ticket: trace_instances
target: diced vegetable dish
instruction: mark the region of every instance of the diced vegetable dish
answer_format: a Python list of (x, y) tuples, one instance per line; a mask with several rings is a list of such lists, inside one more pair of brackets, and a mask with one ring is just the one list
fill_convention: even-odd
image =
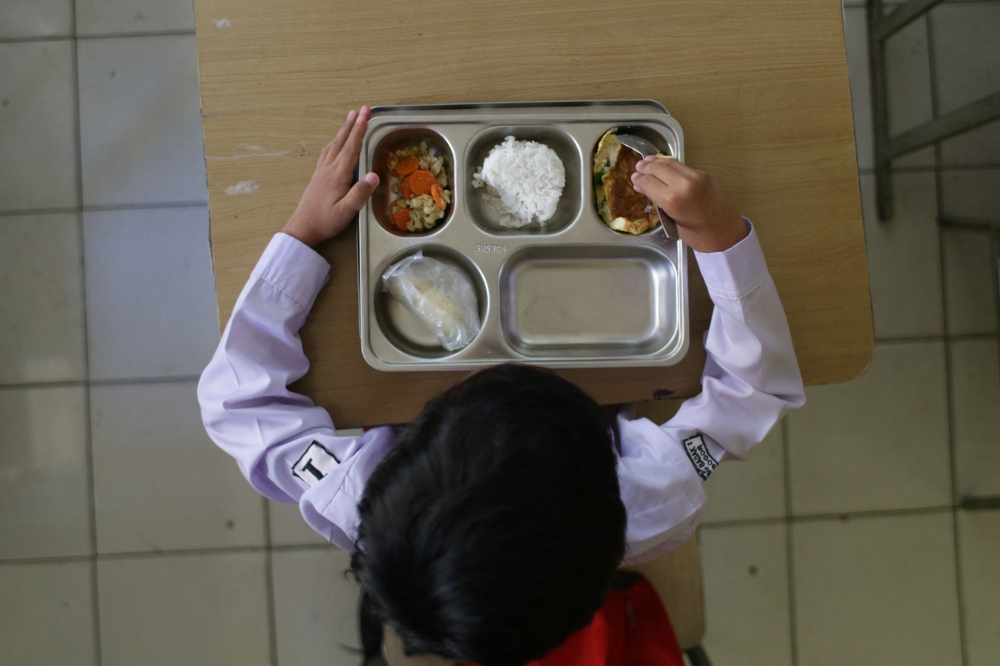
[(418, 145), (390, 152), (387, 161), (390, 177), (390, 192), (394, 196), (389, 205), (389, 218), (400, 231), (418, 233), (433, 229), (444, 216), (448, 206), (452, 200), (452, 194), (448, 187), (447, 173), (442, 156), (436, 154), (424, 141)]

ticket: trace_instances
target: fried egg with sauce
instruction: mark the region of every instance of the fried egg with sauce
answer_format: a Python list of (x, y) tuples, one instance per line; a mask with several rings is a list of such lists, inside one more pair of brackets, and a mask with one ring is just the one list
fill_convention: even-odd
[[(638, 234), (659, 226), (659, 217), (655, 206), (646, 196), (635, 191), (632, 185), (630, 176), (641, 156), (633, 150), (624, 147), (615, 136), (615, 129), (607, 131), (601, 138), (594, 156), (594, 174), (595, 202), (598, 213), (606, 225), (617, 231)], [(659, 153), (657, 157), (667, 157)]]

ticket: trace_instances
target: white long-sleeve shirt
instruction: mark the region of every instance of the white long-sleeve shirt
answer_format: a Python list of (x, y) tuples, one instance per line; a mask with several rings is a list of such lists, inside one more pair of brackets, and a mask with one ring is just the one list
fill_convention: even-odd
[[(215, 354), (203, 373), (197, 390), (205, 426), (214, 442), (234, 458), (255, 490), (278, 502), (297, 502), (308, 525), (340, 548), (353, 551), (358, 524), (357, 506), (369, 476), (393, 444), (394, 430), (385, 425), (356, 436), (339, 436), (328, 413), (305, 396), (290, 392), (288, 385), (302, 377), (310, 367), (298, 335), (317, 296), (327, 280), (330, 266), (319, 254), (292, 237), (279, 233), (271, 240), (238, 299)], [(617, 466), (621, 495), (627, 514), (628, 562), (638, 564), (684, 543), (695, 529), (706, 499), (700, 484), (723, 458), (746, 458), (751, 448), (762, 440), (786, 411), (804, 404), (803, 386), (785, 315), (752, 226), (748, 237), (723, 253), (695, 254), (715, 307), (705, 342), (707, 357), (700, 394), (686, 401), (675, 416), (660, 427), (646, 419), (628, 420), (619, 416), (621, 448)]]

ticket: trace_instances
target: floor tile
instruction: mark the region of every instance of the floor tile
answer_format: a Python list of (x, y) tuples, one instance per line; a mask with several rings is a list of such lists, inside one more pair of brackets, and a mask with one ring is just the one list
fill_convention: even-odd
[(99, 34), (103, 35), (142, 32), (194, 30), (194, 20), (193, 3), (189, 0), (76, 0), (76, 18), (78, 34), (83, 35)]
[(1000, 51), (997, 47), (997, 35), (1000, 31), (1000, 4), (993, 2), (978, 2), (958, 5), (947, 3), (935, 7), (930, 14), (934, 45), (935, 73), (939, 113), (946, 113), (1000, 90)]
[(879, 221), (876, 210), (874, 177), (866, 174), (860, 178), (875, 333), (877, 339), (941, 335), (943, 331), (943, 311), (941, 289), (940, 244), (936, 211), (935, 182), (933, 174), (905, 174), (893, 173), (895, 216), (889, 221)]
[(780, 517), (785, 516), (785, 498), (782, 430), (780, 422), (765, 439), (754, 448), (746, 461), (727, 461), (714, 471), (704, 485), (707, 498), (706, 509), (702, 518), (703, 523), (709, 522)]
[(798, 522), (793, 525), (794, 592), (800, 666), (818, 666), (850, 664), (907, 664), (911, 666), (958, 666), (961, 662), (953, 528), (951, 511), (930, 514)]
[(218, 318), (208, 236), (209, 226), (207, 210), (203, 208), (172, 209), (84, 213), (84, 240), (86, 268), (87, 320), (91, 378), (110, 378), (186, 376), (201, 374), (219, 340)]
[[(1000, 90), (1000, 50), (996, 46), (996, 36), (1000, 30), (1000, 4), (982, 2), (958, 5), (951, 3), (938, 6), (931, 13), (932, 31), (934, 42), (939, 113), (945, 113)], [(1000, 120), (942, 143), (942, 157), (944, 165), (1000, 165)]]
[(73, 207), (77, 205), (77, 156), (75, 132), (72, 43), (67, 41), (0, 44), (0, 125), (0, 162), (4, 167), (0, 172), (0, 209), (9, 210)]
[[(930, 71), (926, 21), (922, 17), (901, 30), (885, 42), (885, 52), (889, 130), (892, 137), (932, 119), (933, 113), (930, 80)], [(928, 147), (892, 161), (894, 167), (935, 166), (933, 147)]]
[(202, 137), (195, 37), (177, 36), (82, 40), (78, 43), (84, 201), (88, 205), (127, 204), (207, 200), (207, 190)]
[(789, 459), (793, 513), (798, 515), (943, 506), (951, 503), (950, 459), (946, 402), (944, 344), (939, 342), (876, 344), (872, 365), (866, 374), (851, 383), (806, 387), (807, 405), (789, 415)]
[(784, 524), (706, 527), (700, 531), (700, 539), (706, 624), (706, 634), (702, 642), (714, 666), (779, 666), (792, 663), (791, 652), (786, 534)]
[(13, 665), (42, 664), (58, 664), (62, 666), (88, 666), (96, 664), (92, 591), (91, 584), (91, 563), (87, 562), (0, 565), (0, 663)]
[(1000, 223), (1000, 168), (996, 169), (946, 169), (941, 171), (942, 195), (942, 215), (951, 218)]
[(84, 379), (84, 355), (82, 257), (77, 218), (74, 214), (0, 217), (0, 298), (0, 384), (78, 380)]
[(973, 165), (996, 166), (1000, 165), (1000, 120), (988, 124), (956, 136), (941, 143), (942, 166)]
[(344, 573), (349, 567), (349, 554), (332, 547), (292, 551), (276, 551), (272, 554), (275, 618), (277, 639), (278, 663), (282, 666), (321, 664), (325, 666), (355, 666), (361, 661), (357, 651), (360, 647), (357, 613), (359, 594), (359, 586)]
[(952, 385), (953, 423), (957, 489), (958, 497), (1000, 495), (1000, 383), (1000, 361), (998, 357), (998, 343), (995, 339), (952, 341), (950, 345)]
[(998, 297), (995, 273), (997, 261), (990, 232), (943, 227), (941, 231), (947, 310), (947, 325), (949, 334), (955, 335), (991, 333), (998, 331), (997, 315)]
[(215, 446), (204, 431), (196, 395), (195, 382), (91, 387), (94, 479), (99, 552), (126, 552), (264, 545), (263, 500), (245, 480), (233, 459)]
[(91, 553), (88, 474), (87, 470), (85, 392), (81, 387), (0, 390), (0, 536), (0, 559), (85, 555)]
[(0, 38), (12, 38), (54, 36), (68, 36), (73, 34), (73, 0), (4, 0), (3, 10), (0, 14)]
[(994, 666), (1000, 653), (1000, 606), (997, 602), (997, 592), (1000, 588), (1000, 560), (996, 557), (1000, 549), (1000, 511), (989, 511), (959, 512), (959, 546), (961, 577), (961, 587), (966, 645), (969, 666)]
[[(926, 30), (922, 23), (908, 28), (888, 43), (886, 50), (886, 70), (889, 92), (890, 134), (899, 133), (931, 118), (932, 113)], [(874, 163), (870, 76), (868, 55), (866, 10), (862, 1), (853, 6), (846, 3), (844, 12), (845, 36), (858, 154), (859, 169), (872, 169)], [(933, 147), (894, 160), (894, 167), (934, 166)]]
[(844, 8), (845, 41), (857, 148), (858, 168), (864, 170), (871, 170), (874, 164), (873, 149), (873, 135), (871, 97), (867, 37), (867, 27), (866, 12), (864, 6)]
[(271, 544), (275, 546), (318, 545), (330, 543), (311, 528), (305, 521), (300, 511), (298, 504), (290, 504), (268, 501), (269, 513)]
[(242, 666), (270, 665), (269, 655), (265, 558), (264, 553), (236, 553), (174, 556), (160, 556), (102, 560), (98, 564), (102, 666), (173, 666), (181, 664), (188, 666), (235, 664)]

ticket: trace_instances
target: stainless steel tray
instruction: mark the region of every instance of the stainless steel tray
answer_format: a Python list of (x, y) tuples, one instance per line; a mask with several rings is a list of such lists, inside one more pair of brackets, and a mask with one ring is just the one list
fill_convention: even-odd
[[(650, 100), (591, 101), (374, 107), (359, 162), (359, 172), (375, 171), (383, 180), (359, 217), (359, 318), (363, 357), (374, 368), (387, 371), (470, 369), (507, 360), (554, 367), (628, 367), (670, 365), (681, 361), (689, 346), (687, 264), (683, 244), (667, 238), (659, 227), (638, 237), (613, 231), (602, 222), (595, 209), (592, 161), (598, 139), (613, 126), (649, 139), (664, 152), (684, 161), (682, 129), (661, 104)], [(472, 176), (491, 148), (508, 136), (545, 143), (559, 154), (566, 168), (566, 186), (555, 214), (546, 224), (510, 229), (500, 226), (497, 215), (472, 186)], [(419, 250), (465, 269), (476, 289), (483, 330), (469, 346), (453, 353), (444, 350), (427, 327), (380, 287), (381, 276), (390, 265)], [(389, 179), (385, 164), (388, 152), (424, 140), (443, 154), (454, 198), (444, 219), (430, 233), (404, 235), (388, 221)]]

